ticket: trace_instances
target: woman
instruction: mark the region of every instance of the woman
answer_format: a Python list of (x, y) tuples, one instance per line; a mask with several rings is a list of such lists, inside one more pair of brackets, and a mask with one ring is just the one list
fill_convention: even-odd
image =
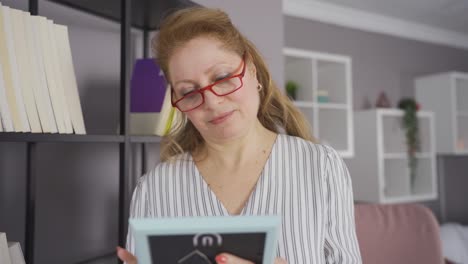
[[(336, 152), (330, 147), (312, 143), (307, 124), (301, 114), (273, 83), (265, 63), (252, 43), (241, 35), (223, 11), (205, 8), (192, 8), (176, 12), (164, 20), (154, 46), (159, 62), (172, 89), (172, 103), (184, 115), (184, 122), (168, 136), (162, 147), (162, 163), (140, 179), (133, 196), (131, 207), (131, 217), (161, 217), (251, 215), (273, 214), (282, 216), (282, 223), (277, 250), (277, 263), (362, 263), (355, 233), (353, 200), (350, 180), (346, 166)], [(133, 238), (130, 234), (127, 245), (128, 251), (118, 248), (118, 256), (128, 263), (135, 263)], [(252, 263), (224, 252), (216, 257), (217, 263)]]

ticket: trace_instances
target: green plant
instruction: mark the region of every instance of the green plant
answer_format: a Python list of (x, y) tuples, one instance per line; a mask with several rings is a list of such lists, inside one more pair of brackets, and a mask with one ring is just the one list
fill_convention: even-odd
[(286, 84), (286, 92), (289, 97), (293, 100), (297, 99), (296, 98), (296, 93), (298, 88), (298, 84), (296, 82), (289, 80)]
[(409, 159), (408, 164), (410, 171), (411, 182), (413, 186), (416, 175), (417, 160), (415, 155), (419, 148), (419, 129), (417, 115), (417, 111), (419, 110), (419, 106), (415, 100), (410, 98), (404, 98), (398, 103), (398, 107), (404, 111), (404, 115), (402, 121), (402, 125), (405, 130), (407, 150)]

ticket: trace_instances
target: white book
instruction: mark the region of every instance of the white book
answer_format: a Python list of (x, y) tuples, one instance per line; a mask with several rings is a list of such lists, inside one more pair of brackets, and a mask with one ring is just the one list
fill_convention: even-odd
[(12, 264), (11, 260), (8, 246), (7, 242), (7, 238), (6, 233), (0, 232), (0, 263), (3, 264)]
[(161, 117), (161, 113), (150, 112), (152, 113), (130, 113), (130, 133), (133, 135), (159, 135), (161, 136), (157, 129), (158, 124)]
[(63, 108), (64, 100), (63, 92), (60, 91), (59, 85), (60, 85), (56, 78), (55, 70), (54, 61), (51, 43), (50, 39), (49, 26), (46, 18), (42, 17), (38, 17), (39, 26), (39, 30), (42, 52), (42, 58), (46, 76), (47, 84), (55, 118), (59, 134), (60, 133), (66, 133), (65, 116)]
[(2, 66), (0, 60), (0, 122), (1, 120), (0, 125), (2, 125), (2, 132), (13, 132), (14, 130), (13, 122), (11, 116), (9, 107), (7, 99), (5, 83), (3, 77), (3, 71)]
[(162, 136), (166, 135), (168, 131), (172, 128), (172, 121), (176, 113), (175, 108), (172, 107), (170, 97), (171, 95), (169, 86), (166, 90), (160, 113), (130, 113), (130, 133), (133, 135), (155, 135)]
[(18, 68), (16, 47), (14, 41), (13, 25), (11, 13), (12, 13), (12, 9), (4, 6), (3, 9), (3, 14), (5, 30), (7, 43), (7, 47), (9, 55), (11, 72), (12, 82), (15, 95), (16, 102), (19, 112), (19, 116), (21, 123), (22, 132), (31, 132), (29, 121), (27, 116), (26, 109), (22, 94), (20, 74)]
[(0, 116), (0, 132), (3, 132), (3, 127), (1, 115)]
[(84, 121), (76, 79), (73, 62), (69, 38), (67, 27), (62, 25), (55, 25), (54, 29), (57, 43), (58, 52), (59, 66), (63, 82), (63, 86), (65, 91), (66, 101), (69, 108), (68, 108), (70, 115), (73, 128), (76, 134), (86, 134)]
[(50, 40), (51, 49), (52, 61), (53, 68), (57, 85), (57, 90), (60, 97), (61, 105), (64, 117), (65, 126), (65, 130), (67, 134), (72, 134), (73, 130), (68, 103), (66, 99), (66, 93), (68, 92), (65, 87), (65, 83), (60, 69), (61, 65), (60, 66), (59, 58), (60, 54), (59, 53), (57, 40), (55, 28), (57, 26), (51, 20), (47, 20), (48, 27)]
[[(16, 83), (14, 80), (14, 71), (16, 74), (16, 63), (13, 69), (13, 61), (12, 54), (11, 49), (12, 45), (11, 44), (12, 40), (11, 33), (11, 23), (9, 14), (10, 12), (8, 7), (5, 7), (0, 4), (0, 63), (2, 64), (3, 78), (5, 90), (6, 98), (8, 104), (10, 116), (13, 124), (14, 129), (13, 130), (17, 132), (24, 132), (25, 130), (22, 121), (20, 108), (15, 87)], [(24, 104), (23, 107), (24, 110)]]
[(31, 76), (32, 81), (35, 85), (33, 86), (34, 94), (41, 124), (44, 133), (57, 133), (58, 130), (51, 101), (43, 62), (42, 45), (40, 35), (39, 17), (27, 14), (25, 17), (25, 25), (27, 29), (28, 43), (28, 56), (30, 59), (32, 69)]
[(9, 251), (10, 255), (11, 263), (14, 264), (26, 264), (25, 262), (24, 255), (22, 251), (21, 246), (19, 242), (8, 242)]
[(15, 9), (11, 9), (12, 28), (13, 36), (13, 41), (15, 48), (15, 53), (17, 60), (18, 78), (18, 82), (24, 102), (25, 107), (30, 126), (31, 132), (36, 133), (41, 133), (42, 131), (33, 90), (33, 85), (35, 85), (31, 80), (31, 74), (32, 68), (29, 60), (27, 43), (26, 30), (23, 17), (27, 14), (23, 11)]

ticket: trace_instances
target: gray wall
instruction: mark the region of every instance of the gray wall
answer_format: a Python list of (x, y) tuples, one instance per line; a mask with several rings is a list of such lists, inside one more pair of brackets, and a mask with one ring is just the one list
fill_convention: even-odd
[[(38, 143), (34, 158), (35, 170), (34, 176), (37, 182), (36, 234), (35, 263), (75, 263), (82, 260), (114, 251), (117, 244), (119, 152), (117, 144)], [(88, 134), (116, 134), (119, 117), (120, 36), (119, 24), (46, 1), (40, 0), (39, 13), (57, 22), (69, 26), (71, 46), (85, 122)], [(256, 1), (247, 5), (236, 2), (202, 0), (198, 2), (205, 6), (219, 7), (227, 11), (241, 31), (257, 45), (271, 67), (274, 79), (282, 84), (283, 63), (281, 53), (283, 38), (281, 7), (281, 1)], [(24, 249), (26, 181), (26, 143), (0, 143), (0, 232), (7, 232), (9, 240), (20, 241)], [(157, 144), (147, 144), (147, 167), (151, 168), (159, 161)], [(141, 145), (133, 145), (134, 177), (141, 176)], [(134, 45), (134, 57), (142, 57), (142, 33), (133, 29), (131, 38)], [(27, 10), (27, 0), (1, 0), (2, 4), (14, 8)], [(259, 13), (264, 17), (275, 17), (271, 21), (259, 20)], [(271, 30), (272, 24), (276, 30)]]
[[(374, 105), (378, 95), (382, 90), (386, 93), (394, 108), (401, 97), (414, 97), (412, 78), (421, 75), (449, 71), (461, 71), (468, 72), (468, 50), (465, 50), (373, 33), (318, 22), (290, 16), (284, 16), (285, 46), (309, 50), (347, 55), (352, 58), (353, 69), (353, 93), (354, 109), (361, 110), (368, 101)], [(468, 201), (466, 197), (464, 187), (468, 186), (468, 179), (467, 175), (468, 167), (468, 157), (447, 157), (438, 157), (440, 165), (447, 165), (439, 167), (439, 187), (444, 188), (439, 191), (441, 199), (424, 203), (432, 209), (441, 222), (452, 221), (468, 224)]]
[(374, 105), (378, 95), (381, 91), (385, 91), (394, 107), (401, 97), (414, 96), (412, 79), (416, 76), (438, 72), (455, 70), (468, 71), (468, 50), (463, 50), (394, 37), (386, 35), (361, 31), (289, 16), (284, 16), (285, 46), (318, 51), (347, 55), (352, 57), (353, 69), (354, 109), (362, 109), (366, 98)]
[(271, 71), (273, 80), (282, 87), (283, 81), (283, 57), (281, 57), (284, 40), (283, 31), (282, 1), (278, 0), (233, 1), (199, 0), (194, 1), (206, 7), (220, 8), (226, 11), (230, 16), (233, 22), (243, 34), (255, 44), (265, 59)]

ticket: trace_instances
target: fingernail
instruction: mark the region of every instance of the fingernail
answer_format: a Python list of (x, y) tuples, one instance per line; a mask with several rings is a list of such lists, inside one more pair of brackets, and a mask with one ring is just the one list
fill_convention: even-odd
[(224, 255), (218, 255), (215, 259), (217, 263), (221, 264), (225, 264), (227, 261), (227, 257)]

